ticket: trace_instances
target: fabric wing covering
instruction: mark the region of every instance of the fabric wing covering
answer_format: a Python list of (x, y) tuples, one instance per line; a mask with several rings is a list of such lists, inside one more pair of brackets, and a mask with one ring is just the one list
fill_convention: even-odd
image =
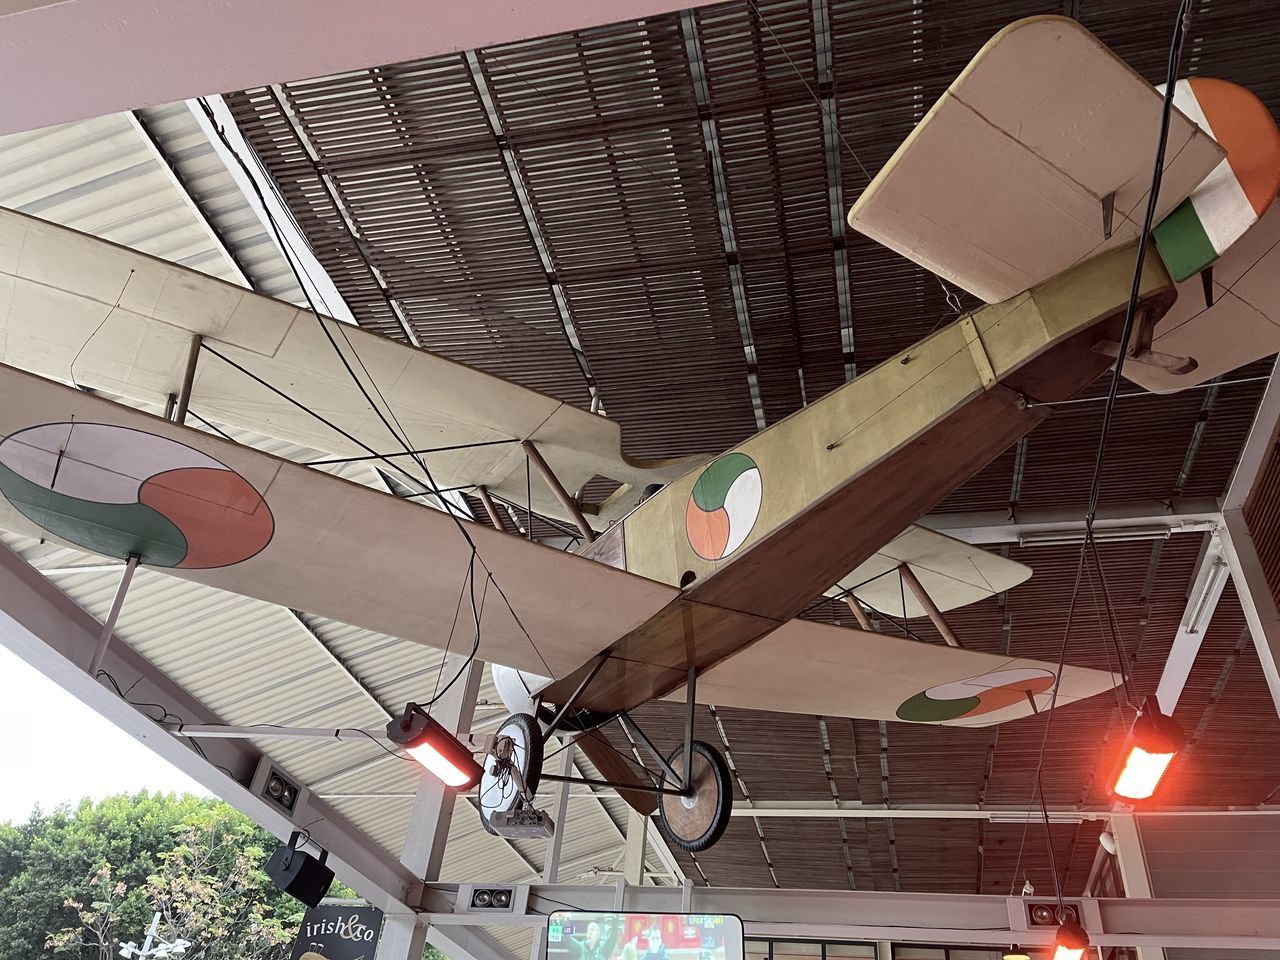
[[(40, 536), (121, 560), (136, 552), (142, 563), (179, 577), (443, 649), (469, 653), (475, 633), (465, 587), (471, 550), (447, 514), (63, 386), (8, 367), (0, 367), (0, 517), (0, 527), (25, 535)], [(466, 526), (479, 551), (475, 582), (477, 607), (482, 611), (479, 658), (555, 677), (571, 672), (619, 636), (641, 624), (678, 594), (676, 589), (476, 524)], [(488, 580), (491, 571), (520, 622)]]

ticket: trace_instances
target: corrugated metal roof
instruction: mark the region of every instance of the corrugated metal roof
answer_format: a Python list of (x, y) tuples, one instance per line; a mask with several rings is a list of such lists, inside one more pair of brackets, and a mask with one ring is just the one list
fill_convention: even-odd
[[(1049, 0), (756, 0), (737, 2), (487, 50), (228, 95), (228, 101), (324, 265), (364, 326), (400, 337), (388, 292), (426, 346), (584, 404), (584, 374), (555, 310), (558, 289), (609, 414), (622, 424), (628, 450), (649, 456), (726, 447), (754, 429), (738, 309), (746, 313), (762, 403), (771, 421), (840, 382), (844, 363), (868, 370), (952, 316), (937, 280), (892, 252), (830, 224), (825, 204), (837, 188), (849, 204), (980, 45), (1009, 20), (1063, 9)], [(1043, 837), (1018, 826), (867, 820), (848, 823), (849, 865), (833, 821), (778, 823), (736, 818), (716, 849), (679, 860), (689, 875), (720, 884), (807, 885), (1001, 892), (1023, 874), (1050, 889)], [(833, 776), (843, 797), (869, 802), (1025, 803), (1045, 720), (1032, 718), (994, 730), (941, 730), (840, 719), (828, 723)], [(1202, 777), (1175, 785), (1182, 803), (1259, 803), (1280, 784), (1280, 726), (1232, 593), (1226, 592), (1179, 706)], [(1220, 494), (1243, 441), (1261, 389), (1252, 385), (1120, 401), (1103, 486), (1103, 500)], [(137, 639), (245, 717), (270, 710), (352, 717), (377, 711), (357, 685), (312, 662), (314, 638), (268, 611), (255, 637), (246, 608), (193, 596), (193, 606), (221, 619), (230, 653), (246, 665), (273, 643), (297, 646), (299, 670), (264, 662), (248, 683), (227, 683), (214, 664), (183, 661), (168, 587), (152, 583), (142, 595)], [(1062, 407), (1052, 420), (945, 500), (943, 511), (1082, 504), (1098, 430), (1098, 404)], [(1184, 538), (1103, 548), (1125, 642), (1138, 659), (1137, 692), (1152, 690), (1186, 597), (1198, 542)], [(699, 737), (730, 740), (742, 781), (756, 797), (830, 802), (817, 718), (699, 711)], [(123, 153), (106, 175), (84, 159), (74, 131), (40, 149), (64, 153), (26, 200), (185, 257), (209, 255), (183, 243), (176, 215), (157, 199), (150, 218), (131, 195), (115, 220), (101, 210), (105, 193), (142, 175), (107, 127), (78, 135)], [(1007, 596), (954, 612), (953, 627), (968, 646), (1056, 658), (1074, 572), (1074, 548), (1009, 549), (1035, 566), (1036, 577)], [(364, 745), (277, 745), (270, 747), (317, 782), (378, 842), (398, 850), (409, 811), (404, 766)], [(1185, 70), (1239, 81), (1280, 109), (1280, 62), (1268, 0), (1198, 8)], [(1114, 704), (1098, 697), (1059, 714), (1044, 785), (1052, 803), (1099, 802), (1098, 755), (1121, 727)], [(385, 704), (415, 696), (439, 662), (429, 650), (317, 620), (311, 626)], [(1079, 17), (1154, 82), (1160, 78), (1168, 36), (1167, 3), (1078, 0)], [(529, 870), (537, 848), (495, 842), (462, 810), (445, 866), (460, 877)], [(222, 188), (197, 143), (187, 157), (180, 108), (161, 108), (152, 118), (182, 163), (205, 208), (217, 212)], [(565, 872), (617, 852), (618, 800), (588, 807)], [(1097, 826), (1061, 824), (1050, 835), (1069, 891), (1085, 883)], [(1078, 623), (1070, 660), (1105, 667), (1108, 647), (1094, 620)], [(654, 703), (640, 711), (660, 738), (678, 737), (679, 709)], [(100, 608), (112, 578), (79, 573), (76, 594)], [(816, 97), (833, 107), (842, 144), (836, 167)], [(189, 628), (193, 650), (221, 650), (198, 623)], [(852, 306), (852, 343), (842, 343), (841, 301)], [(811, 614), (848, 622), (838, 605), (816, 603)], [(1236, 769), (1242, 743), (1248, 744), (1249, 776)], [(25, 195), (21, 175), (0, 196)], [(741, 304), (735, 304), (734, 270), (741, 272)], [(814, 29), (819, 8), (830, 33)]]
[(201, 128), (187, 102), (143, 108), (136, 115), (145, 134), (150, 136), (184, 188), (224, 243), (255, 291), (273, 297), (297, 303), (303, 302), (304, 296), (291, 269), (281, 254), (274, 238), (270, 235)]
[(116, 114), (89, 120), (0, 137), (0, 205), (68, 226), (232, 282), (242, 282), (238, 269), (190, 198), (177, 188), (172, 174), (131, 114)]
[[(559, 337), (510, 336), (482, 309), (471, 322), (440, 312), (430, 299), (472, 270), (487, 279), (483, 304), (543, 295), (553, 278), (536, 276), (536, 242), (520, 239), (512, 178), (497, 173), (509, 153), (608, 415), (622, 423), (627, 450), (652, 456), (725, 448), (753, 429), (736, 308), (746, 313), (764, 414), (772, 421), (841, 382), (847, 362), (866, 371), (955, 315), (937, 278), (866, 238), (844, 235), (828, 209), (834, 191), (849, 205), (980, 46), (1014, 18), (1063, 10), (1047, 0), (749, 0), (697, 10), (334, 78), (228, 95), (228, 100), (315, 243), (327, 246), (338, 286), (363, 301), (360, 321), (395, 336), (382, 292), (369, 284), (355, 245), (335, 227), (341, 213), (318, 180), (328, 176), (359, 230), (367, 226), (365, 253), (388, 272), (420, 340), (513, 378), (574, 377), (570, 346)], [(1021, 858), (1021, 826), (866, 820), (847, 824), (853, 863), (846, 866), (835, 823), (735, 820), (722, 842), (696, 859), (679, 855), (687, 873), (720, 884), (846, 885), (1000, 892), (1019, 870), (1049, 887), (1043, 837), (1032, 835)], [(831, 720), (831, 756), (841, 796), (872, 802), (1025, 803), (1045, 720), (1029, 719), (990, 732)], [(1117, 408), (1102, 488), (1103, 500), (1220, 495), (1259, 401), (1260, 384), (1175, 395), (1123, 398)], [(1260, 756), (1248, 779), (1229, 775), (1232, 739), (1274, 741), (1280, 724), (1236, 623), (1239, 608), (1226, 596), (1179, 710), (1191, 728), (1205, 726), (1194, 755), (1208, 774), (1183, 788), (1185, 801), (1259, 803), (1280, 781), (1280, 761)], [(1101, 404), (1059, 407), (1052, 419), (945, 500), (942, 511), (1083, 506), (1093, 462)], [(1186, 599), (1199, 541), (1183, 536), (1167, 542), (1107, 546), (1103, 552), (1126, 643), (1140, 657), (1135, 688), (1153, 689)], [(950, 619), (966, 645), (1056, 659), (1076, 565), (1073, 547), (1009, 550), (1035, 566), (1036, 576), (1007, 597), (956, 611)], [(720, 728), (700, 714), (699, 735), (714, 742), (723, 729), (752, 796), (829, 803), (817, 719), (723, 710)], [(1280, 109), (1280, 69), (1265, 0), (1198, 8), (1184, 70), (1235, 80)], [(1099, 751), (1123, 726), (1112, 701), (1097, 697), (1058, 716), (1044, 787), (1053, 803), (1100, 802)], [(1153, 82), (1162, 78), (1172, 12), (1166, 4), (1079, 0), (1079, 17)], [(1055, 826), (1052, 840), (1069, 888), (1084, 886), (1097, 826)], [(1093, 617), (1076, 625), (1071, 661), (1105, 667), (1108, 647)], [(641, 711), (660, 737), (678, 737), (679, 709), (655, 703)], [(395, 217), (397, 205), (420, 205), (428, 196), (432, 217)], [(839, 605), (819, 602), (812, 614), (851, 622)], [(505, 225), (491, 252), (478, 243), (497, 218)], [(833, 111), (839, 142), (835, 164), (823, 110)], [(842, 300), (852, 309), (852, 344), (842, 342)], [(495, 132), (483, 123), (486, 95), (499, 121)], [(741, 274), (741, 303), (734, 304), (734, 270)], [(304, 136), (320, 159), (302, 160)], [(501, 349), (481, 349), (485, 337), (502, 340)], [(529, 327), (554, 321), (548, 308)]]
[[(308, 631), (289, 610), (175, 578), (144, 567), (136, 574), (117, 626), (119, 636), (231, 724), (379, 728), (406, 700), (430, 696), (443, 659), (441, 651), (308, 615)], [(265, 737), (254, 742), (290, 773), (325, 797), (371, 839), (398, 856), (402, 850), (419, 774), (417, 764), (393, 755), (376, 742), (292, 740)], [(546, 844), (532, 841), (508, 843), (484, 831), (470, 800), (458, 803), (446, 850), (442, 880), (530, 881), (542, 868)], [(116, 569), (101, 570), (101, 558), (26, 537), (4, 534), (0, 540), (36, 566), (63, 570), (84, 564), (90, 571), (52, 573), (58, 586), (99, 620), (106, 616), (119, 582)], [(564, 826), (561, 877), (577, 879), (594, 868), (613, 870), (622, 850), (622, 835), (616, 821), (593, 794), (571, 799), (571, 814)], [(487, 671), (479, 693), (478, 727), (505, 714)], [(661, 860), (651, 851), (647, 869), (662, 871)]]

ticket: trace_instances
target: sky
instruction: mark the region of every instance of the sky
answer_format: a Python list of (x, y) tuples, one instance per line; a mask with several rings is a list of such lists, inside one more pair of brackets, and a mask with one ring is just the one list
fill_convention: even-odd
[[(48, 679), (4, 647), (0, 646), (0, 767), (0, 822), (25, 820), (37, 803), (47, 812), (62, 803), (76, 804), (84, 795), (96, 799), (123, 792), (135, 792), (139, 789), (205, 795), (209, 792)], [(64, 728), (83, 732), (80, 749), (70, 752), (60, 748), (47, 734), (53, 718)]]

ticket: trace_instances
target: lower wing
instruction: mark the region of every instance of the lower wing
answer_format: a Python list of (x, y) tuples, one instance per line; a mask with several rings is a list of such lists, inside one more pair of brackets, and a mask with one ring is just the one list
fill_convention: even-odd
[[(1050, 707), (1058, 664), (1027, 658), (984, 653), (799, 619), (793, 620), (750, 647), (707, 670), (696, 682), (696, 701), (713, 705), (804, 714), (976, 727), (1019, 719)], [(1123, 681), (1119, 674), (1065, 664), (1055, 702), (1058, 707), (1113, 689)], [(683, 698), (683, 687), (669, 695), (669, 699)]]

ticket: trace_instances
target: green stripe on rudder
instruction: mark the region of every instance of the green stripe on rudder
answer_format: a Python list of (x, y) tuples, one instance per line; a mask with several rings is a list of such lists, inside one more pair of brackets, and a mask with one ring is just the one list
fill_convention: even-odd
[(1193, 276), (1212, 264), (1218, 257), (1190, 199), (1186, 199), (1155, 228), (1153, 232), (1159, 251), (1167, 269), (1175, 281), (1180, 282)]

